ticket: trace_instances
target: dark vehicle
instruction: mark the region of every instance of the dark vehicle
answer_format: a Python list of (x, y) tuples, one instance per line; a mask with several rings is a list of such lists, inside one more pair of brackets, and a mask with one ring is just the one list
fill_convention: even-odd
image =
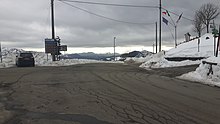
[(29, 66), (34, 67), (35, 65), (35, 61), (32, 53), (26, 53), (28, 52), (24, 53), (20, 53), (17, 57), (16, 55), (16, 66), (19, 67), (24, 67)]

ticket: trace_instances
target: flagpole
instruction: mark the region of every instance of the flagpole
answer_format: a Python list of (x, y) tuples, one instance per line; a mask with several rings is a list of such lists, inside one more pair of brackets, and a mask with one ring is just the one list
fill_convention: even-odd
[(167, 24), (165, 25), (168, 25), (168, 23), (172, 25), (174, 28), (174, 35), (175, 33), (174, 40), (174, 46), (176, 49), (177, 45), (177, 28), (178, 22), (179, 22), (181, 18), (183, 13), (179, 16), (178, 20), (175, 22), (174, 21), (167, 10), (166, 11), (165, 15), (167, 13), (170, 18), (172, 22), (173, 23), (169, 23), (168, 20), (166, 20), (163, 16), (163, 22)]

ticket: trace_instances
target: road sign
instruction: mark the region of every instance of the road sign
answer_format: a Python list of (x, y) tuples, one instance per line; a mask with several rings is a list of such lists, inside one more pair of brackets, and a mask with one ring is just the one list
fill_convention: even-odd
[(61, 45), (60, 47), (60, 51), (67, 51), (67, 45)]
[(45, 39), (45, 53), (57, 53), (57, 43), (55, 39)]

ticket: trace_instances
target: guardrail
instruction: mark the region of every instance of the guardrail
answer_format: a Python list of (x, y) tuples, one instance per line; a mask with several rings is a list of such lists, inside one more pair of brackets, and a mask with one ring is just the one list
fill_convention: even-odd
[(213, 72), (212, 65), (219, 65), (216, 63), (204, 61), (202, 61), (203, 64), (207, 64), (210, 65), (209, 69), (209, 73), (208, 71), (207, 75), (208, 77), (211, 73), (213, 76)]
[(205, 57), (165, 57), (166, 60), (171, 61), (181, 61), (188, 60), (195, 61), (205, 59)]

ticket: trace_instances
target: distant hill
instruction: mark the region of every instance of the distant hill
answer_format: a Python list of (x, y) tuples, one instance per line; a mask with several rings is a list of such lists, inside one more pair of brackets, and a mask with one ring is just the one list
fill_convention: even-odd
[[(97, 54), (92, 52), (87, 52), (89, 53), (81, 53), (69, 54), (63, 55), (62, 54), (61, 59), (86, 59), (101, 60), (107, 61), (115, 59), (114, 58), (114, 54), (112, 53), (101, 54)], [(127, 53), (121, 54), (121, 55), (117, 53), (116, 54), (117, 59), (119, 57), (123, 58), (132, 57), (145, 57), (149, 55), (151, 55), (154, 53), (145, 50), (143, 51), (134, 51)]]
[[(98, 54), (91, 52), (87, 52), (89, 53), (81, 53), (69, 54), (63, 55), (62, 54), (61, 59), (86, 59), (101, 60), (107, 60), (107, 58), (113, 58), (114, 56), (114, 54), (110, 53), (102, 54)], [(116, 56), (119, 56), (119, 54), (116, 54)]]
[(124, 58), (131, 57), (137, 57), (137, 58), (141, 57), (145, 57), (149, 55), (152, 55), (153, 53), (145, 50), (143, 51), (139, 52), (141, 51), (134, 51), (127, 53), (121, 55), (120, 57)]

